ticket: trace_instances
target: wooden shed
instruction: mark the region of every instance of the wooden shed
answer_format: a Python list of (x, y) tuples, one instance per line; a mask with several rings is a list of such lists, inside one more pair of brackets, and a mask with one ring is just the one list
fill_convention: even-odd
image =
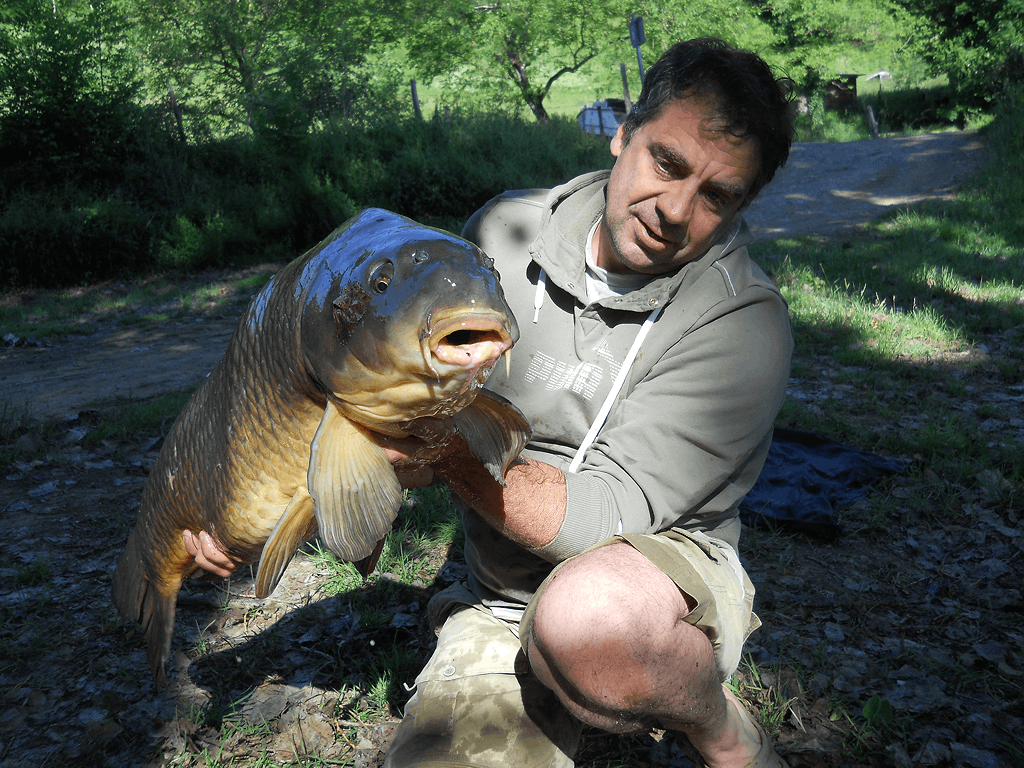
[(824, 96), (824, 105), (827, 110), (833, 110), (844, 111), (858, 108), (857, 97), (857, 78), (862, 75), (856, 74), (840, 74), (826, 84)]

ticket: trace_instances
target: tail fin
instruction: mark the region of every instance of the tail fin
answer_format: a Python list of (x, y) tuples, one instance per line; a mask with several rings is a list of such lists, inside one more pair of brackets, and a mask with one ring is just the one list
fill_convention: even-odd
[(114, 573), (112, 591), (114, 602), (121, 616), (126, 620), (140, 625), (147, 641), (147, 658), (157, 685), (167, 688), (166, 663), (169, 657), (174, 623), (177, 596), (181, 583), (181, 577), (166, 595), (158, 583), (154, 581), (141, 552), (136, 529), (132, 534)]

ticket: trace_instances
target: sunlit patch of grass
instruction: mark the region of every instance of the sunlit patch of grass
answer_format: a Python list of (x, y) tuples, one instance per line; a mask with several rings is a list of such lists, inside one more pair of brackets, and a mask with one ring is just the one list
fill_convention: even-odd
[(928, 359), (966, 346), (962, 329), (928, 303), (919, 303), (915, 297), (905, 297), (894, 294), (884, 295), (872, 290), (866, 283), (856, 284), (846, 277), (829, 280), (828, 273), (846, 274), (833, 262), (826, 268), (818, 268), (788, 260), (777, 270), (776, 280), (789, 304), (799, 347), (802, 351), (835, 355), (842, 362), (878, 364), (909, 359)]
[(137, 440), (141, 437), (159, 438), (166, 434), (177, 415), (191, 397), (192, 389), (170, 393), (142, 402), (106, 409), (98, 417), (98, 421), (81, 442), (84, 447), (94, 447), (106, 440), (120, 443)]
[(231, 281), (216, 282), (204, 285), (182, 292), (178, 298), (183, 308), (195, 312), (213, 309), (218, 309), (229, 303), (233, 305), (243, 301), (247, 302), (251, 296), (260, 290), (270, 279), (275, 271), (262, 270), (254, 274)]
[(306, 553), (318, 567), (327, 571), (327, 576), (320, 586), (321, 590), (327, 595), (331, 596), (348, 592), (357, 588), (362, 582), (362, 578), (353, 564), (339, 560), (334, 554), (324, 547), (317, 540), (303, 547)]
[(53, 343), (73, 334), (94, 333), (105, 321), (124, 326), (152, 326), (196, 316), (237, 315), (253, 296), (271, 277), (281, 265), (261, 265), (233, 277), (201, 276), (183, 281), (179, 276), (160, 276), (94, 286), (52, 290), (12, 291), (0, 295), (0, 332), (14, 334), (20, 338)]
[[(902, 210), (830, 241), (813, 238), (781, 240), (751, 248), (755, 259), (768, 267), (790, 306), (796, 349), (788, 399), (777, 420), (781, 425), (814, 431), (858, 447), (912, 460), (914, 468), (906, 478), (915, 487), (910, 497), (887, 501), (879, 494), (875, 528), (888, 508), (910, 509), (930, 521), (962, 513), (964, 492), (981, 495), (991, 507), (1010, 512), (1024, 477), (1024, 445), (1019, 438), (1018, 409), (1024, 378), (1024, 222), (1024, 159), (1018, 127), (1024, 100), (988, 127), (989, 164), (952, 199)], [(936, 482), (925, 481), (924, 471), (935, 474)]]
[[(431, 582), (445, 562), (450, 548), (461, 544), (461, 528), (447, 488), (440, 485), (406, 492), (407, 497), (393, 528), (385, 538), (385, 544), (376, 567), (376, 572), (386, 574), (402, 583), (424, 585)], [(363, 579), (351, 563), (341, 561), (319, 543), (314, 541), (305, 550), (318, 566), (328, 572), (323, 588), (329, 596), (356, 590), (363, 583)], [(370, 575), (371, 583), (379, 578)]]

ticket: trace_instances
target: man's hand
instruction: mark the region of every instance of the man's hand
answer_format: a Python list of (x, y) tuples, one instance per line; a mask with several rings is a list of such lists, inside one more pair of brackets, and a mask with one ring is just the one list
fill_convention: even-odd
[(388, 459), (392, 464), (403, 489), (428, 486), (433, 482), (434, 474), (431, 468), (418, 461), (408, 461), (425, 445), (421, 439), (411, 438), (384, 438), (381, 444)]
[(196, 564), (205, 570), (223, 578), (229, 577), (235, 568), (235, 564), (231, 560), (218, 541), (208, 532), (202, 531), (197, 535), (185, 528), (182, 534), (185, 548), (189, 554), (195, 558)]

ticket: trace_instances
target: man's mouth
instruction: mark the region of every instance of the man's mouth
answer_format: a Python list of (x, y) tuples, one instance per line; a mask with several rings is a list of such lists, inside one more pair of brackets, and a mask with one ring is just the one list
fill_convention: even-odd
[(680, 244), (678, 241), (667, 239), (658, 233), (644, 222), (641, 218), (637, 217), (642, 233), (642, 238), (648, 242), (649, 249), (658, 251), (671, 250), (679, 250)]

